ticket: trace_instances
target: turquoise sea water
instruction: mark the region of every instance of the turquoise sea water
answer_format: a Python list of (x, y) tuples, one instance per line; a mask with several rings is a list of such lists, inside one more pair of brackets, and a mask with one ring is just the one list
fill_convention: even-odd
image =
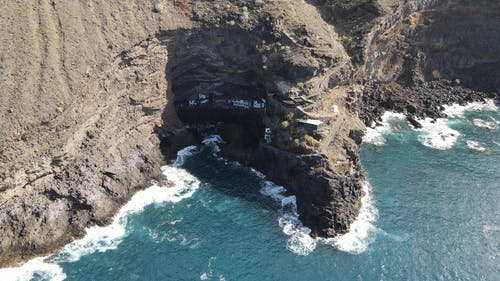
[(188, 148), (181, 167), (167, 167), (165, 173), (178, 183), (177, 190), (154, 187), (137, 196), (125, 207), (110, 227), (91, 229), (85, 240), (74, 243), (55, 256), (31, 261), (22, 268), (0, 270), (0, 280), (127, 280), (407, 280), (500, 280), (500, 113), (491, 110), (461, 112), (462, 108), (449, 120), (427, 125), (420, 131), (413, 130), (402, 120), (387, 117), (385, 126), (370, 132), (374, 140), (364, 144), (361, 156), (371, 187), (371, 200), (365, 201), (364, 218), (359, 222), (354, 233), (342, 240), (326, 242), (309, 240), (300, 235), (306, 230), (294, 221), (293, 199), (279, 194), (279, 189), (245, 168), (215, 158), (210, 147)]

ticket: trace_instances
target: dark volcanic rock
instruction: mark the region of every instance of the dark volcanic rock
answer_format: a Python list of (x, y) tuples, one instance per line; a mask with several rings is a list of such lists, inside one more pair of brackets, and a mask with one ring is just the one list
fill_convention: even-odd
[[(0, 12), (0, 35), (8, 42), (19, 42), (23, 44), (4, 44), (0, 58), (0, 215), (0, 266), (9, 265), (34, 256), (48, 254), (70, 241), (83, 235), (87, 226), (107, 224), (119, 208), (138, 190), (147, 186), (150, 179), (166, 182), (158, 169), (181, 148), (199, 142), (201, 134), (216, 130), (227, 140), (221, 155), (257, 168), (296, 196), (301, 220), (313, 230), (313, 235), (333, 236), (347, 231), (359, 212), (363, 174), (358, 160), (363, 125), (378, 121), (385, 110), (401, 111), (415, 127), (419, 127), (418, 117), (445, 118), (442, 105), (500, 98), (500, 2), (484, 0), (408, 0), (402, 1), (352, 0), (264, 1), (260, 6), (251, 1), (171, 1), (162, 7), (136, 0), (130, 5), (122, 5), (115, 1), (104, 1), (102, 5), (89, 5), (84, 1), (62, 1), (50, 8), (45, 1), (27, 1), (6, 1)], [(323, 127), (308, 132), (297, 123), (298, 117), (324, 120)], [(271, 129), (272, 142), (263, 141), (266, 129)], [(32, 32), (26, 32), (32, 22), (39, 27)]]

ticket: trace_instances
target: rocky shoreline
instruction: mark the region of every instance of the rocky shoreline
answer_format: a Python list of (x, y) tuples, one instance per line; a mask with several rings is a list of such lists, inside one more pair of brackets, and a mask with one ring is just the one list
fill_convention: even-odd
[[(311, 236), (331, 237), (348, 232), (350, 224), (356, 219), (361, 205), (363, 173), (359, 161), (359, 152), (364, 128), (379, 120), (385, 110), (403, 112), (413, 126), (418, 127), (418, 117), (440, 118), (444, 104), (473, 102), (491, 98), (498, 100), (500, 53), (493, 46), (500, 46), (500, 30), (496, 30), (500, 5), (486, 1), (406, 1), (396, 2), (359, 0), (347, 1), (238, 1), (155, 1), (154, 7), (144, 7), (142, 2), (111, 12), (121, 5), (112, 1), (105, 7), (94, 3), (85, 8), (58, 2), (51, 7), (33, 4), (41, 17), (60, 21), (58, 28), (52, 21), (41, 21), (45, 48), (39, 53), (10, 49), (3, 52), (19, 60), (0, 68), (0, 85), (5, 85), (6, 95), (2, 95), (0, 157), (0, 266), (12, 265), (35, 256), (44, 255), (83, 235), (87, 226), (109, 224), (113, 215), (135, 192), (148, 186), (150, 180), (165, 181), (159, 168), (180, 149), (199, 141), (202, 135), (215, 130), (223, 136), (222, 156), (256, 168), (296, 197), (301, 221), (312, 230)], [(96, 29), (102, 41), (84, 44), (71, 35), (77, 25), (63, 14), (72, 10), (81, 17), (95, 18), (94, 22), (83, 20), (85, 32)], [(23, 26), (1, 13), (1, 26), (15, 30), (14, 35), (28, 42), (39, 42), (23, 33)], [(39, 72), (41, 77), (32, 84), (11, 85), (9, 73), (17, 72), (19, 82)], [(115, 31), (131, 27), (117, 18), (141, 26), (129, 34)], [(24, 63), (25, 56), (40, 60), (40, 68)], [(11, 3), (5, 10), (21, 12), (21, 7)], [(16, 94), (21, 87), (27, 94), (18, 101)], [(36, 22), (35, 15), (27, 14), (28, 22)], [(32, 92), (41, 93), (35, 98), (29, 97)], [(303, 120), (313, 120), (313, 128)]]

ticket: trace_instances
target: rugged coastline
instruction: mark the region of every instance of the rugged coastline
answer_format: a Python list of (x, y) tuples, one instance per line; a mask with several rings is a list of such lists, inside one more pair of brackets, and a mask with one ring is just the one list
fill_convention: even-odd
[[(220, 154), (262, 171), (274, 182), (286, 186), (289, 193), (296, 195), (301, 221), (312, 230), (312, 235), (330, 237), (347, 232), (359, 211), (363, 175), (359, 162), (359, 149), (364, 128), (380, 118), (385, 109), (405, 113), (412, 124), (417, 127), (419, 117), (442, 118), (442, 105), (498, 98), (499, 53), (489, 48), (500, 45), (498, 31), (489, 27), (498, 22), (499, 5), (485, 1), (424, 1), (417, 5), (413, 1), (389, 4), (385, 1), (352, 1), (347, 8), (333, 1), (237, 1), (216, 3), (183, 1), (166, 2), (153, 8), (133, 5), (117, 11), (126, 19), (135, 8), (140, 11), (133, 20), (141, 27), (128, 36), (112, 30), (123, 26), (115, 12), (103, 17), (114, 23), (100, 31), (106, 38), (87, 54), (97, 63), (70, 60), (80, 50), (70, 35), (73, 23), (62, 16), (64, 10), (74, 8), (58, 2), (53, 7), (39, 6), (40, 16), (60, 21), (58, 29), (50, 22), (40, 28), (46, 31), (46, 52), (40, 58), (51, 58), (44, 63), (39, 83), (32, 88), (46, 94), (35, 101), (40, 107), (24, 108), (14, 100), (14, 92), (19, 86), (6, 87), (5, 102), (2, 106), (2, 129), (0, 179), (0, 234), (0, 266), (13, 264), (34, 256), (46, 254), (83, 235), (87, 226), (108, 224), (114, 213), (151, 179), (164, 181), (159, 168), (168, 159), (172, 159), (180, 148), (199, 141), (202, 135), (217, 129), (225, 141)], [(320, 120), (324, 126), (311, 131), (301, 126), (300, 119)], [(453, 23), (464, 22), (462, 31), (451, 31), (445, 28), (442, 17)], [(49, 50), (60, 43), (63, 50), (59, 58)], [(2, 69), (2, 85), (9, 85), (7, 71)], [(265, 140), (266, 128), (271, 130), (271, 142)], [(53, 88), (47, 87), (54, 79), (61, 82)], [(470, 9), (477, 11), (472, 16), (463, 12)], [(2, 21), (2, 26), (9, 27), (15, 23)], [(87, 30), (95, 25), (85, 22)], [(5, 50), (7, 54), (14, 56), (13, 50)], [(10, 10), (20, 9), (11, 3)], [(442, 60), (443, 50), (449, 56)], [(50, 102), (53, 108), (42, 108)], [(476, 38), (481, 33), (491, 36)]]

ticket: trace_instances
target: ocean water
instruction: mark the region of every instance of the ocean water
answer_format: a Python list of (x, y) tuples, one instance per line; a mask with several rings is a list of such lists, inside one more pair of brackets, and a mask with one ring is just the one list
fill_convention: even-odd
[(137, 194), (120, 212), (111, 226), (90, 228), (84, 239), (71, 243), (54, 256), (34, 259), (20, 267), (0, 270), (0, 280), (301, 280), (500, 280), (500, 115), (495, 105), (471, 104), (466, 107), (453, 106), (446, 109), (451, 118), (433, 122), (423, 119), (424, 129), (414, 130), (397, 114), (386, 113), (382, 127), (369, 129), (361, 155), (368, 182), (364, 187), (367, 195), (363, 200), (363, 209), (351, 232), (337, 239), (313, 240), (297, 218), (294, 196), (286, 196), (284, 188), (267, 181), (259, 172), (217, 158), (217, 143), (223, 140), (215, 136), (208, 137), (203, 144), (183, 149), (174, 165), (164, 167), (164, 172), (177, 184), (175, 188), (153, 186)]

